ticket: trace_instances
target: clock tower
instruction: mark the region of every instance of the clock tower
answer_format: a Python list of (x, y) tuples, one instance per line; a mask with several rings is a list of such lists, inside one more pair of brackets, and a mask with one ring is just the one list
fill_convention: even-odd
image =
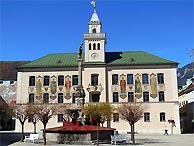
[(99, 19), (97, 14), (96, 9), (95, 1), (92, 1), (91, 4), (93, 5), (94, 9), (92, 16), (89, 22), (89, 33), (85, 33), (84, 35), (85, 51), (85, 62), (105, 62), (105, 50), (106, 38), (106, 34), (101, 32), (102, 25)]

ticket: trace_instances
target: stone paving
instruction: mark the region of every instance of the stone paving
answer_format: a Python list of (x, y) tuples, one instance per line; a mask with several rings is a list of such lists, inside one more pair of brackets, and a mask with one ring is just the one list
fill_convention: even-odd
[[(170, 135), (166, 136), (157, 134), (153, 135), (146, 135), (138, 134), (135, 136), (136, 140), (136, 145), (141, 146), (194, 146), (194, 134), (190, 134), (174, 135)], [(38, 143), (40, 144), (35, 144), (27, 142), (17, 142), (10, 145), (8, 146), (34, 146), (32, 145), (39, 146), (43, 146), (43, 142)], [(68, 145), (66, 144), (58, 144), (55, 142), (49, 142), (48, 140), (47, 145), (57, 146)], [(112, 144), (98, 144), (101, 146), (109, 146)], [(119, 144), (125, 146), (131, 145), (129, 144)], [(79, 145), (73, 145), (76, 146), (81, 146)], [(127, 136), (129, 136), (128, 134)]]

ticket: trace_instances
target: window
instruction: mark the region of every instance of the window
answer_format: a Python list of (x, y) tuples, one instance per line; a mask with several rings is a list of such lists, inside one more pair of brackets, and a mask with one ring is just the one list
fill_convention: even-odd
[(28, 118), (28, 122), (30, 122), (28, 123), (33, 122), (33, 115), (29, 115)]
[(49, 76), (44, 76), (44, 81), (43, 86), (49, 86), (49, 82), (50, 78)]
[(35, 86), (35, 76), (30, 76), (29, 79), (29, 86)]
[(158, 84), (164, 84), (164, 74), (163, 73), (159, 73), (158, 75), (157, 73)]
[(113, 102), (119, 102), (118, 92), (113, 92)]
[(100, 50), (100, 43), (97, 44), (97, 49)]
[(48, 93), (44, 93), (43, 96), (43, 103), (49, 103), (49, 94)]
[(159, 102), (164, 102), (165, 101), (164, 92), (165, 91), (160, 91), (159, 94)]
[(113, 113), (113, 122), (119, 122), (119, 113)]
[(166, 121), (165, 117), (165, 113), (163, 112), (161, 112), (160, 115), (160, 122), (165, 122)]
[(75, 94), (74, 92), (72, 95), (72, 103), (75, 103), (76, 99)]
[(143, 92), (143, 102), (149, 102), (149, 92)]
[(63, 103), (63, 93), (58, 93), (58, 103)]
[(58, 122), (63, 122), (63, 114), (58, 114)]
[(150, 122), (150, 113), (146, 112), (145, 114), (144, 112), (144, 122)]
[(89, 50), (91, 50), (91, 43), (89, 43)]
[(92, 94), (92, 102), (99, 102), (100, 95), (98, 94)]
[(112, 77), (112, 85), (118, 85), (118, 74), (113, 74)]
[(134, 92), (128, 92), (128, 102), (134, 102)]
[(34, 94), (29, 94), (29, 103), (34, 103)]
[(92, 29), (92, 32), (95, 33), (96, 33), (96, 28)]
[(148, 74), (142, 74), (142, 84), (149, 84), (148, 78)]
[(78, 75), (73, 75), (72, 78), (72, 85), (78, 85)]
[(127, 74), (127, 84), (133, 84), (133, 74)]
[(96, 44), (94, 42), (93, 46), (93, 50), (96, 50)]
[(58, 75), (58, 86), (63, 86), (64, 84), (64, 76), (60, 75), (59, 77)]
[(91, 85), (94, 86), (98, 85), (98, 74), (91, 74)]

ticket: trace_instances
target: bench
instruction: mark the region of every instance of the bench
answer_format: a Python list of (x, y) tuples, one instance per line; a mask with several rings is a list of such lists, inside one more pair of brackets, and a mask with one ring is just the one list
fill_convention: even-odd
[(111, 144), (115, 144), (116, 145), (118, 143), (127, 143), (125, 142), (129, 139), (124, 136), (119, 134), (120, 135), (111, 135)]
[(24, 138), (25, 142), (29, 141), (33, 143), (37, 142), (38, 144), (39, 142), (39, 134), (30, 134), (30, 136), (25, 136), (25, 140)]

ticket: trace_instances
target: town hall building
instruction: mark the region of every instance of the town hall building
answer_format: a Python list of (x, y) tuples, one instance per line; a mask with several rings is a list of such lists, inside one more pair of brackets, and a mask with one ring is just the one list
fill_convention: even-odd
[[(148, 108), (146, 109), (142, 119), (136, 123), (136, 127), (135, 130), (139, 133), (163, 133), (165, 125), (170, 131), (172, 126), (168, 121), (174, 121), (173, 133), (180, 134), (179, 113), (179, 107), (177, 85), (177, 78), (176, 71), (178, 63), (153, 55), (143, 51), (110, 52), (106, 52), (106, 33), (102, 31), (102, 24), (96, 12), (96, 7), (95, 7), (88, 25), (89, 31), (83, 35), (84, 43), (82, 57), (83, 61), (82, 66), (82, 84), (85, 91), (85, 103), (102, 102), (108, 102), (115, 107), (120, 105), (122, 103), (128, 103), (139, 102), (146, 105)], [(78, 83), (78, 53), (61, 53), (59, 54), (49, 54), (19, 67), (18, 69), (17, 82), (17, 103), (60, 103), (68, 104), (75, 108), (76, 101), (75, 94)], [(130, 132), (129, 124), (121, 119), (119, 114), (116, 110), (110, 123), (111, 128), (116, 128), (121, 133), (125, 133)], [(48, 123), (47, 128), (62, 126), (61, 115), (56, 115)], [(27, 121), (25, 123), (25, 132), (33, 132), (33, 124)], [(21, 131), (21, 126), (18, 120), (16, 122), (16, 131)], [(43, 128), (42, 123), (38, 121), (37, 126), (37, 131)]]

